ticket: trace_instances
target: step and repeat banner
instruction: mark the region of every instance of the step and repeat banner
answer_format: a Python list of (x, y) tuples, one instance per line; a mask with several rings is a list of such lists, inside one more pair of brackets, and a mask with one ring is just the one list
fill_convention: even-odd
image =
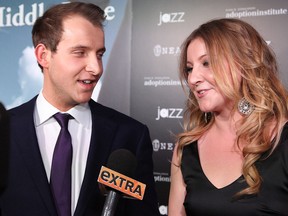
[[(159, 209), (162, 215), (167, 215), (167, 206), (169, 193), (170, 175), (170, 162), (175, 143), (175, 134), (180, 133), (185, 101), (185, 96), (178, 78), (178, 64), (181, 45), (185, 38), (196, 28), (203, 23), (212, 19), (225, 17), (241, 19), (250, 23), (259, 31), (267, 42), (274, 50), (278, 59), (281, 79), (288, 88), (288, 74), (286, 70), (288, 66), (288, 31), (287, 27), (288, 19), (288, 0), (282, 0), (144, 0), (88, 0), (104, 9), (108, 19), (105, 24), (106, 45), (107, 51), (104, 57), (104, 73), (93, 94), (93, 98), (103, 104), (127, 114), (148, 125), (150, 131), (154, 152), (154, 174), (159, 201)], [(29, 100), (41, 90), (42, 82), (42, 74), (34, 57), (31, 35), (32, 26), (36, 18), (42, 15), (47, 8), (56, 3), (65, 2), (57, 0), (0, 0), (0, 101), (9, 109)]]

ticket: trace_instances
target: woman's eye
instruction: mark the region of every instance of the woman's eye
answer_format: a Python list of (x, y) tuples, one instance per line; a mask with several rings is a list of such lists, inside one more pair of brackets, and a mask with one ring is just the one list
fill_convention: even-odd
[(208, 67), (209, 67), (209, 62), (208, 61), (204, 61), (203, 64), (203, 66)]
[(193, 69), (192, 67), (186, 67), (186, 73), (191, 73)]

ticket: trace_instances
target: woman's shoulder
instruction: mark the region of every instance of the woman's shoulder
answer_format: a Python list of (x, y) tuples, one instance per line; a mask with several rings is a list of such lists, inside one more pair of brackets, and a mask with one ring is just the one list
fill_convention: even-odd
[(284, 124), (282, 129), (280, 138), (279, 143), (278, 145), (282, 145), (285, 144), (287, 149), (288, 145), (288, 122), (287, 120)]
[(183, 154), (186, 153), (188, 153), (194, 150), (197, 150), (198, 148), (197, 143), (198, 145), (198, 140), (197, 140), (190, 142), (190, 143), (185, 145), (183, 148)]

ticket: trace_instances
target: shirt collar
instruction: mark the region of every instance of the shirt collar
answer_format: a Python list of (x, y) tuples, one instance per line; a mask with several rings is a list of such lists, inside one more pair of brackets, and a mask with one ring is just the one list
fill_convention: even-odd
[[(36, 101), (35, 118), (35, 123), (36, 127), (44, 123), (48, 120), (55, 114), (60, 111), (48, 102), (44, 97), (42, 91), (41, 91), (38, 96)], [(83, 126), (88, 128), (89, 127), (89, 123), (91, 120), (91, 112), (88, 103), (85, 103), (77, 105), (66, 112), (70, 114), (78, 123), (83, 125)]]

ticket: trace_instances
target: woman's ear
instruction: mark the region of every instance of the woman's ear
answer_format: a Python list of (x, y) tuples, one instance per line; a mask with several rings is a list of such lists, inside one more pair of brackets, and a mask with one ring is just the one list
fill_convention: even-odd
[(35, 54), (38, 64), (42, 66), (43, 68), (43, 69), (48, 67), (49, 65), (50, 53), (51, 53), (50, 49), (49, 51), (44, 44), (41, 43), (37, 45), (34, 51), (35, 53)]

